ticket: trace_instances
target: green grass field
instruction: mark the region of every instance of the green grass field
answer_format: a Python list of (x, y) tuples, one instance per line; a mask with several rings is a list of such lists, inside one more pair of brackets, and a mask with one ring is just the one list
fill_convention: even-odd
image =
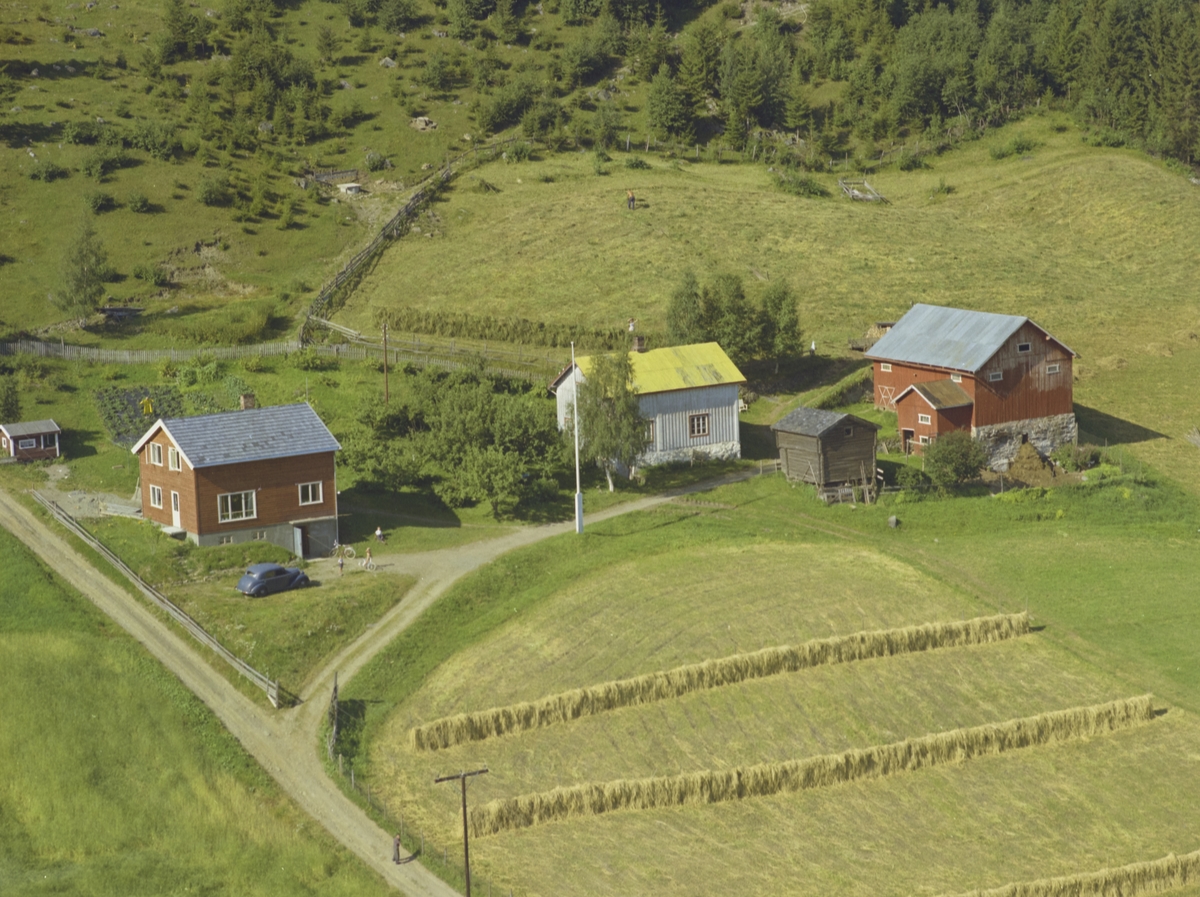
[(8, 533), (0, 533), (0, 552), (7, 582), (0, 594), (0, 655), (6, 686), (0, 699), (0, 753), (6, 773), (0, 783), (0, 890), (13, 895), (64, 893), (140, 895), (221, 890), (247, 894), (383, 894), (387, 888), (281, 795), (275, 785), (206, 709), (137, 645), (44, 569)]
[[(481, 874), (527, 893), (746, 893), (937, 894), (1076, 873), (1197, 849), (1200, 820), (1187, 794), (1198, 757), (1190, 743), (1200, 734), (1198, 656), (1192, 638), (1197, 590), (1190, 574), (1199, 553), (1195, 502), (1172, 485), (1131, 476), (1103, 488), (1073, 487), (1039, 497), (902, 500), (871, 506), (825, 508), (776, 477), (725, 487), (711, 497), (729, 508), (690, 509), (674, 506), (593, 526), (581, 542), (567, 536), (504, 558), (460, 584), (350, 684), (345, 699), (365, 702), (364, 739), (371, 780), (395, 809), (441, 842), (456, 838), (455, 795), (430, 786), (433, 775), (481, 764), (492, 771), (472, 785), (472, 803), (586, 782), (665, 775), (806, 757), (1152, 691), (1167, 714), (1136, 730), (817, 791), (668, 810), (622, 811), (475, 839), (471, 855)], [(408, 728), (441, 715), (479, 709), (703, 659), (836, 633), (1025, 609), (1027, 604), (1039, 631), (1012, 641), (819, 668), (735, 685), (444, 750), (413, 752)], [(896, 531), (885, 524), (893, 512), (903, 521)]]

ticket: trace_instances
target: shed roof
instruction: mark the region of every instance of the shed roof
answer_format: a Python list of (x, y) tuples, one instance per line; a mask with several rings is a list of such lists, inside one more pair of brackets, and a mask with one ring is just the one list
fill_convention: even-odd
[[(865, 353), (866, 358), (928, 365), (974, 373), (983, 367), (1013, 333), (1030, 320), (1025, 317), (917, 304)], [(1067, 351), (1076, 354), (1064, 344), (1059, 343)]]
[(853, 421), (855, 425), (865, 426), (876, 430), (881, 429), (878, 425), (848, 413), (802, 407), (794, 410), (770, 426), (772, 430), (781, 431), (812, 437), (819, 437), (847, 421)]
[(336, 451), (340, 449), (340, 445), (310, 406), (306, 403), (260, 408), (183, 418), (159, 419), (131, 449), (136, 455), (159, 427), (167, 433), (192, 468), (199, 468)]
[[(700, 387), (745, 383), (745, 377), (716, 342), (663, 348), (642, 352), (630, 352), (634, 388), (642, 395)], [(579, 370), (586, 378), (592, 365), (593, 355), (576, 359)], [(570, 372), (569, 365), (551, 385), (556, 388), (566, 379)]]
[(37, 435), (52, 433), (61, 433), (61, 428), (51, 419), (34, 421), (13, 423), (0, 425), (0, 429), (10, 438), (16, 438), (24, 436)]
[(933, 408), (938, 410), (969, 406), (973, 404), (973, 399), (958, 384), (947, 379), (910, 385), (894, 400), (898, 402), (910, 392), (915, 392)]

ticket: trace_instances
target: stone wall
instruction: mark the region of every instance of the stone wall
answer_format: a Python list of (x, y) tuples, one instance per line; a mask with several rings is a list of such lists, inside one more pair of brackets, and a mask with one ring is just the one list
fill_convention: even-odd
[(1070, 413), (1040, 418), (1023, 420), (972, 428), (972, 435), (982, 446), (989, 459), (989, 466), (994, 470), (1000, 472), (1006, 471), (1024, 441), (1029, 441), (1045, 457), (1062, 445), (1077, 442), (1078, 428), (1074, 413)]
[(681, 448), (659, 451), (648, 452), (639, 458), (637, 466), (642, 467), (677, 462), (689, 462), (694, 458), (709, 460), (735, 460), (741, 457), (740, 442), (722, 442), (709, 444), (692, 448)]

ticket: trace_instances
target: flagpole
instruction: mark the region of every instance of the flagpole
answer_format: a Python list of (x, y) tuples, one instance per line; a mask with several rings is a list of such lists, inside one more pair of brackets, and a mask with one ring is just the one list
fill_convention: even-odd
[(579, 456), (578, 387), (579, 389), (578, 370), (575, 360), (575, 352), (574, 341), (571, 345), (573, 413), (576, 488), (575, 499), (575, 528), (577, 534), (583, 534), (583, 502), (581, 488)]

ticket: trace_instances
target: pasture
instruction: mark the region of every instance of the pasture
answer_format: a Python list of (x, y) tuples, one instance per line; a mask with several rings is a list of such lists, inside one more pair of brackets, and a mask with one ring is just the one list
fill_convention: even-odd
[[(430, 785), (434, 774), (485, 765), (492, 771), (471, 784), (471, 805), (593, 784), (621, 791), (636, 780), (780, 764), (1152, 693), (1156, 717), (1132, 728), (812, 790), (656, 809), (627, 809), (502, 831), (473, 840), (472, 857), (479, 873), (524, 893), (698, 893), (945, 894), (1095, 870), (1197, 850), (1200, 820), (1189, 794), (1197, 756), (1189, 744), (1200, 732), (1193, 568), (1200, 550), (1195, 501), (1168, 482), (1130, 474), (1106, 485), (1017, 493), (1011, 499), (887, 499), (879, 506), (825, 508), (776, 477), (724, 487), (712, 495), (719, 509), (673, 505), (594, 526), (577, 542), (570, 535), (505, 557), (459, 584), (344, 689), (344, 700), (364, 702), (358, 770), (410, 826), (451, 845), (457, 837), (457, 796)], [(410, 730), (444, 715), (481, 710), (741, 652), (860, 631), (1026, 610), (1035, 631), (1007, 640), (810, 668), (613, 710), (563, 723), (433, 750), (413, 750)], [(895, 531), (885, 525), (892, 512), (903, 520)]]
[(0, 754), (6, 773), (0, 781), (0, 886), (7, 895), (66, 893), (141, 895), (221, 889), (251, 895), (384, 894), (388, 889), (290, 803), (205, 707), (136, 644), (35, 561), (7, 532), (2, 532), (0, 548), (7, 586), (0, 592), (0, 655), (6, 685), (0, 698)]

